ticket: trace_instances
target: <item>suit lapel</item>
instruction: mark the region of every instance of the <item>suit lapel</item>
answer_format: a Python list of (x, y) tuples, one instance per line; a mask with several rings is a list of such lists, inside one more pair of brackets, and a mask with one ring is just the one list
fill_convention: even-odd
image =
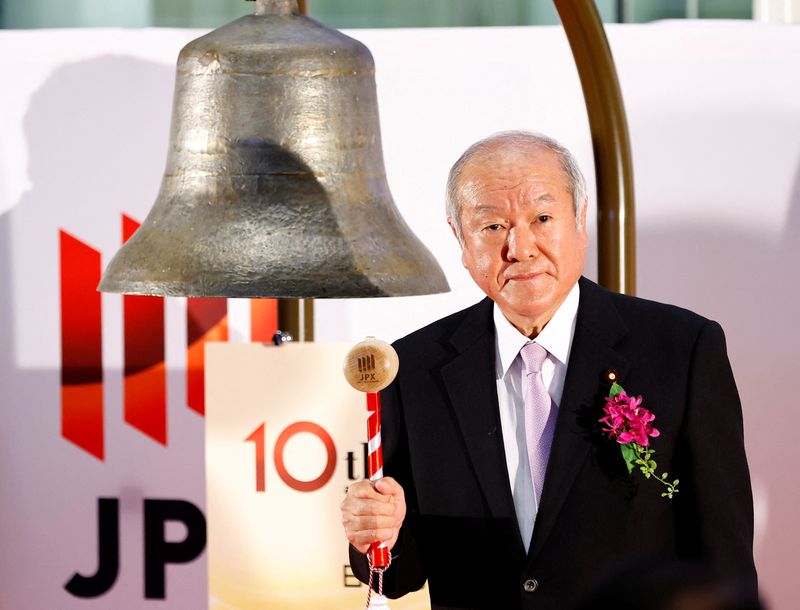
[(598, 394), (603, 391), (605, 372), (614, 369), (623, 379), (629, 367), (628, 361), (613, 348), (625, 334), (627, 330), (608, 294), (602, 289), (581, 277), (580, 286), (580, 300), (576, 325), (561, 403), (559, 409), (542, 497), (535, 525), (528, 559), (533, 559), (540, 550), (556, 521), (559, 512), (581, 467), (588, 457), (591, 444), (587, 440), (588, 429), (581, 421), (587, 410), (598, 408), (596, 415), (600, 418)]
[(502, 433), (499, 418), (497, 393), (495, 379), (495, 341), (492, 314), (493, 302), (485, 299), (470, 310), (468, 315), (449, 339), (458, 354), (441, 369), (441, 374), (477, 478), (493, 518), (515, 517), (505, 457)]

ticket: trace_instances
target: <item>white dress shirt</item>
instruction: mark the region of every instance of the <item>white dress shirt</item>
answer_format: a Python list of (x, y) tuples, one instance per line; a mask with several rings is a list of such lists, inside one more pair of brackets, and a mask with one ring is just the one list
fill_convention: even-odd
[[(538, 508), (538, 500), (534, 495), (525, 436), (524, 400), (527, 387), (522, 359), (517, 357), (521, 348), (532, 341), (509, 323), (495, 303), (493, 313), (496, 332), (496, 381), (501, 425), (507, 466), (514, 503), (523, 542), (527, 551), (529, 546)], [(552, 408), (557, 409), (561, 401), (577, 315), (579, 299), (579, 288), (577, 282), (554, 315), (534, 340), (548, 351), (548, 355), (542, 367), (542, 377), (552, 401)]]

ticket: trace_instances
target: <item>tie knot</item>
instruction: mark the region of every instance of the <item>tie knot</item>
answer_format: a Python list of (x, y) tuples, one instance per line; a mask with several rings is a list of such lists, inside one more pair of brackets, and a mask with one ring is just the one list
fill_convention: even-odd
[(528, 373), (539, 373), (548, 353), (547, 350), (538, 343), (533, 342), (527, 344), (519, 351), (522, 358), (525, 368)]

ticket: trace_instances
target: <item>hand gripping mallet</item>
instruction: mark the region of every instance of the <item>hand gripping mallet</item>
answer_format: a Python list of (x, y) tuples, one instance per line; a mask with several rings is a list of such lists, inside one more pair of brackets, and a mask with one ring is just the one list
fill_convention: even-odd
[[(357, 344), (346, 355), (343, 367), (344, 375), (349, 384), (357, 390), (366, 393), (368, 417), (367, 423), (368, 439), (368, 474), (371, 481), (376, 481), (383, 477), (383, 460), (381, 442), (381, 411), (379, 391), (385, 388), (394, 380), (399, 368), (399, 360), (396, 352), (388, 343), (368, 336), (364, 341)], [(379, 595), (382, 595), (382, 574), (391, 562), (390, 554), (387, 543), (372, 543), (368, 551), (370, 567), (370, 586), (373, 572), (379, 574)]]

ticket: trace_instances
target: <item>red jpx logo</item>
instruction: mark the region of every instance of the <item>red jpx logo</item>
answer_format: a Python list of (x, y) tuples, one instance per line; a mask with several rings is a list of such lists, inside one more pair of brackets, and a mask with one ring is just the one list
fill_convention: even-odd
[[(102, 295), (96, 290), (103, 268), (100, 252), (61, 229), (60, 238), (61, 389), (62, 436), (101, 461), (105, 458), (103, 368), (102, 358)], [(124, 421), (164, 447), (168, 442), (166, 390), (164, 299), (159, 297), (125, 295), (123, 299), (124, 357)], [(210, 341), (226, 341), (228, 337), (227, 300), (222, 298), (187, 298), (187, 406), (201, 416), (205, 413), (204, 384), (204, 345)], [(277, 328), (277, 305), (274, 299), (253, 299), (251, 303), (251, 341), (269, 341)], [(141, 224), (126, 215), (122, 215), (122, 243), (130, 238)]]

